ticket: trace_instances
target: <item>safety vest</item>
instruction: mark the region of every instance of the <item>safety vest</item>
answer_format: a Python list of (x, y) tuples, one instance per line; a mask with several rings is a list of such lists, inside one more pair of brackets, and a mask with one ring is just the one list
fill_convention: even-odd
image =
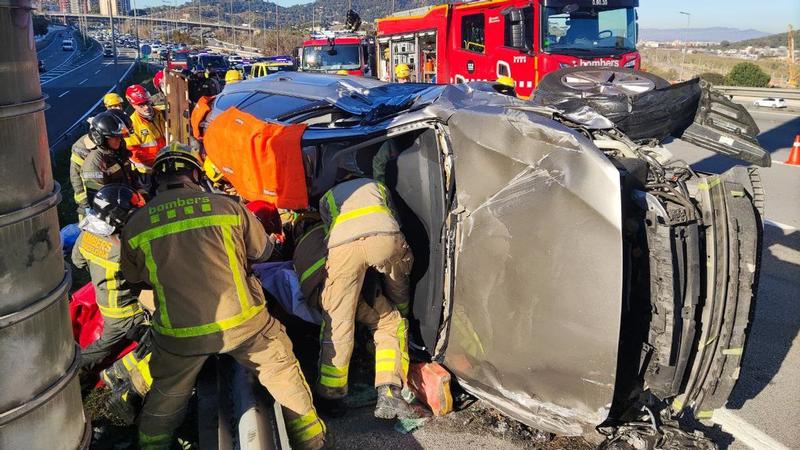
[(400, 233), (400, 227), (392, 211), (390, 195), (387, 189), (383, 184), (367, 178), (358, 178), (341, 183), (328, 190), (320, 200), (319, 207), (322, 218), (328, 228), (328, 249), (332, 248), (366, 236), (384, 234), (393, 234)]
[[(196, 354), (200, 352), (222, 352), (234, 348), (264, 327), (264, 320), (251, 320), (258, 316), (265, 317), (265, 299), (259, 280), (247, 271), (248, 260), (255, 260), (263, 255), (269, 244), (267, 236), (258, 220), (240, 204), (226, 197), (205, 193), (188, 187), (163, 191), (131, 217), (123, 232), (123, 271), (129, 280), (146, 281), (153, 287), (156, 309), (152, 322), (156, 341), (164, 348), (176, 354)], [(203, 264), (189, 264), (199, 261)]]
[(89, 154), (96, 146), (87, 135), (84, 135), (73, 144), (71, 151), (70, 164), (70, 181), (73, 191), (73, 198), (79, 209), (79, 213), (83, 214), (85, 209), (89, 207), (87, 200), (87, 196), (80, 173), (85, 160)]
[(159, 150), (166, 145), (166, 126), (164, 117), (162, 112), (158, 110), (154, 110), (154, 116), (152, 120), (147, 120), (143, 118), (136, 112), (132, 113), (130, 117), (133, 125), (130, 136), (125, 138), (127, 148), (132, 154), (130, 158), (132, 164), (138, 172), (149, 173), (152, 169), (153, 164)]
[[(80, 255), (87, 263), (95, 291), (96, 302), (102, 315), (108, 318), (124, 318), (133, 316), (142, 312), (137, 295), (133, 292), (121, 273), (119, 261), (120, 255), (120, 242), (118, 236), (101, 236), (83, 230), (75, 245)], [(73, 252), (73, 261), (80, 267), (82, 262)]]

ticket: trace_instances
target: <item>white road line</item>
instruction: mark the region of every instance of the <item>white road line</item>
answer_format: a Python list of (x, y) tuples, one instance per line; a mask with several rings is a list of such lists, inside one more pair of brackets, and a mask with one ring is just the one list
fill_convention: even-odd
[(62, 93), (63, 94), (58, 95), (58, 98), (60, 98), (66, 95), (71, 91), (68, 90)]
[(93, 73), (96, 74), (100, 73), (102, 69), (98, 69), (98, 70)]
[(87, 80), (88, 82), (88, 78), (86, 79), (85, 79), (78, 83), (80, 85), (84, 84)]
[(793, 231), (797, 230), (797, 228), (793, 226), (774, 221), (770, 219), (764, 219), (764, 223), (778, 228), (784, 231)]
[(733, 435), (740, 442), (755, 450), (790, 450), (784, 445), (734, 414), (733, 411), (723, 408), (714, 412), (712, 421), (720, 425), (724, 431)]

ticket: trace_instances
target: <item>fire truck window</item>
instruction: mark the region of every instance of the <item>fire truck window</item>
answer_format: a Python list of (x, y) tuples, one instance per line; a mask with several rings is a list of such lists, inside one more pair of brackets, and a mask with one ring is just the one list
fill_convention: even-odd
[(504, 14), (504, 46), (519, 49), (525, 51), (529, 51), (533, 49), (533, 7), (526, 7), (524, 8), (511, 10)]
[(461, 34), (462, 48), (468, 50), (483, 53), (485, 49), (485, 27), (484, 14), (476, 14), (463, 16), (461, 22)]

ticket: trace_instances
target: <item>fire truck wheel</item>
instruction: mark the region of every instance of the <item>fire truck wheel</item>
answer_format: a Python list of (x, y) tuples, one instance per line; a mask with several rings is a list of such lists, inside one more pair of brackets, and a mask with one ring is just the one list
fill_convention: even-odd
[(656, 89), (670, 87), (670, 82), (650, 73), (615, 67), (569, 67), (550, 73), (541, 80), (537, 88), (537, 92), (545, 92), (563, 97), (578, 97), (582, 98), (587, 96), (628, 97), (638, 95)]

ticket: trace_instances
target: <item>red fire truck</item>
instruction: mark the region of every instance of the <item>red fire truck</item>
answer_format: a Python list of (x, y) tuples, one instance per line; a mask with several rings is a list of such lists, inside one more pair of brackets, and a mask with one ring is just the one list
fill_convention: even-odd
[(353, 34), (347, 35), (329, 33), (312, 36), (309, 40), (304, 41), (299, 53), (299, 70), (311, 72), (336, 73), (343, 70), (347, 71), (349, 75), (366, 76), (374, 76), (374, 62), (371, 57), (374, 53), (374, 41), (370, 38)]
[(565, 67), (583, 65), (639, 68), (640, 56), (635, 47), (638, 29), (636, 8), (639, 0), (484, 0), (439, 5), (400, 12), (376, 21), (378, 52), (377, 76), (381, 79), (395, 81), (394, 68), (400, 63), (408, 64), (412, 72), (412, 82), (455, 83), (480, 80), (491, 81), (501, 76), (511, 77), (515, 81), (517, 93), (527, 97), (546, 73)]

